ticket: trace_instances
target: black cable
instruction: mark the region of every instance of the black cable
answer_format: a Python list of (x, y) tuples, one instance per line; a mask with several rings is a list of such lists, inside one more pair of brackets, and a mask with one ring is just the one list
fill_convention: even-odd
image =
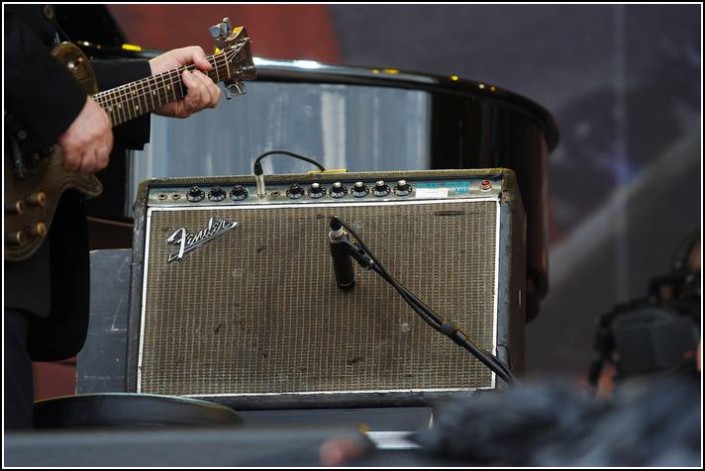
[(514, 385), (517, 381), (509, 369), (495, 356), (481, 347), (475, 345), (461, 329), (439, 316), (429, 307), (420, 300), (409, 290), (395, 279), (389, 273), (369, 249), (358, 235), (345, 222), (334, 216), (330, 218), (344, 227), (354, 237), (357, 246), (372, 263), (362, 263), (361, 254), (353, 252), (353, 256), (364, 268), (371, 269), (386, 281), (392, 285), (401, 296), (423, 320), (436, 330), (447, 336), (457, 344), (463, 347), (507, 384)]
[(413, 293), (396, 280), (382, 267), (381, 269), (385, 271), (385, 279), (392, 284), (412, 308), (426, 320), (427, 317), (433, 319), (436, 325), (429, 322), (435, 329), (447, 336), (456, 343), (469, 351), (485, 365), (496, 373), (503, 380), (509, 384), (513, 383), (514, 379), (512, 374), (496, 357), (486, 350), (470, 341), (466, 333), (464, 332), (453, 323), (444, 319), (438, 320), (439, 318), (433, 311), (433, 310), (420, 301)]
[(326, 171), (323, 165), (313, 159), (297, 154), (293, 152), (282, 150), (272, 150), (263, 153), (256, 158), (254, 162), (253, 169), (254, 174), (259, 176), (263, 174), (262, 167), (260, 161), (266, 156), (279, 154), (289, 156), (297, 159), (305, 161), (314, 165), (322, 171)]
[(465, 348), (475, 355), (482, 363), (500, 376), (501, 379), (510, 384), (514, 381), (513, 376), (509, 370), (495, 357), (489, 352), (471, 342), (466, 334), (454, 324), (444, 319), (440, 319), (432, 310), (422, 302), (409, 290), (396, 280), (380, 265), (376, 265), (373, 269), (392, 285), (410, 305), (424, 320), (436, 330), (447, 336), (456, 343)]
[(326, 171), (322, 164), (310, 158), (289, 151), (281, 150), (271, 150), (260, 155), (255, 159), (253, 167), (253, 172), (255, 176), (256, 185), (257, 187), (256, 192), (259, 197), (264, 197), (266, 193), (265, 185), (262, 166), (260, 161), (266, 156), (278, 154), (284, 155), (308, 162), (318, 167), (322, 171)]
[(372, 268), (394, 287), (411, 307), (430, 325), (436, 330), (447, 336), (457, 344), (468, 350), (480, 361), (491, 370), (498, 374), (500, 378), (509, 384), (511, 384), (515, 381), (512, 374), (494, 355), (470, 341), (467, 335), (453, 323), (441, 318), (435, 314), (432, 309), (427, 306), (422, 302), (407, 288), (393, 278), (380, 264)]

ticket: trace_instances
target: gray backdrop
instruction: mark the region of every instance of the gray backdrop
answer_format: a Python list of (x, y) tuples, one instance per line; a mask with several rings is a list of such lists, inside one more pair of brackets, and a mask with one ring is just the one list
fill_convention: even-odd
[(550, 292), (537, 319), (529, 325), (527, 344), (527, 372), (530, 376), (554, 373), (585, 375), (590, 361), (593, 325), (597, 316), (611, 309), (614, 303), (645, 295), (649, 278), (668, 271), (676, 245), (688, 231), (701, 227), (701, 5), (338, 5), (329, 7), (342, 50), (342, 63), (349, 65), (381, 66), (443, 74), (457, 74), (464, 78), (493, 83), (537, 101), (555, 115), (561, 130), (562, 142), (550, 158), (549, 187), (551, 204), (550, 241)]

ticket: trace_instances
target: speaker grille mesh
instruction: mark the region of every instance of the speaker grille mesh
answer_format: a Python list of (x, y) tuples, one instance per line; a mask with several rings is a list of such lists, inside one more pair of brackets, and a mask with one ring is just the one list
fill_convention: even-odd
[[(496, 242), (497, 202), (479, 201), (423, 204), (375, 204), (284, 207), (232, 207), (224, 209), (151, 211), (141, 347), (140, 390), (146, 393), (193, 395), (417, 390), (492, 387), (491, 373), (467, 352), (423, 322), (394, 289), (374, 273), (356, 267), (356, 287), (350, 292), (341, 292), (335, 284), (329, 249), (327, 216), (337, 215), (353, 228), (394, 277), (442, 316), (456, 322), (474, 342), (488, 350), (494, 351), (495, 246)], [(237, 220), (237, 228), (184, 256), (184, 260), (167, 263), (168, 254), (176, 248), (165, 239), (181, 226), (192, 233), (204, 228), (211, 216)]]

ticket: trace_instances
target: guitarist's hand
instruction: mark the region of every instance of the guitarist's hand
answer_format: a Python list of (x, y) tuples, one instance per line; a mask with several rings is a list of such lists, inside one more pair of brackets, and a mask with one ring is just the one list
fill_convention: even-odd
[(112, 125), (108, 115), (92, 98), (88, 97), (83, 109), (65, 132), (59, 137), (58, 142), (64, 155), (63, 167), (68, 171), (95, 172), (104, 168), (108, 165), (110, 153), (113, 145), (113, 138)]
[(213, 108), (217, 105), (221, 92), (219, 87), (206, 75), (202, 72), (212, 69), (202, 48), (197, 46), (192, 46), (169, 51), (150, 60), (150, 67), (154, 75), (194, 63), (198, 70), (191, 72), (187, 70), (182, 73), (182, 80), (187, 89), (187, 94), (183, 100), (170, 103), (156, 110), (155, 113), (166, 116), (184, 118), (207, 107)]

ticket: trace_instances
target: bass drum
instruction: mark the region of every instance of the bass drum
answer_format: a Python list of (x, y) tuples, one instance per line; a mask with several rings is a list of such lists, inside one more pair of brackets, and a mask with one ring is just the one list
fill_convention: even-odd
[[(134, 201), (137, 183), (155, 177), (237, 175), (252, 174), (252, 162), (260, 153), (275, 149), (287, 150), (314, 158), (328, 168), (345, 168), (350, 171), (486, 168), (505, 167), (516, 173), (527, 217), (527, 320), (537, 316), (540, 301), (548, 291), (547, 237), (547, 154), (557, 146), (559, 132), (552, 116), (536, 103), (494, 85), (461, 79), (456, 76), (437, 76), (386, 69), (335, 66), (308, 61), (278, 61), (255, 58), (258, 80), (246, 83), (247, 94), (183, 121), (153, 116), (151, 145), (132, 159), (130, 201)], [(290, 158), (274, 157), (263, 161), (265, 173), (302, 173), (313, 169), (302, 162)]]

